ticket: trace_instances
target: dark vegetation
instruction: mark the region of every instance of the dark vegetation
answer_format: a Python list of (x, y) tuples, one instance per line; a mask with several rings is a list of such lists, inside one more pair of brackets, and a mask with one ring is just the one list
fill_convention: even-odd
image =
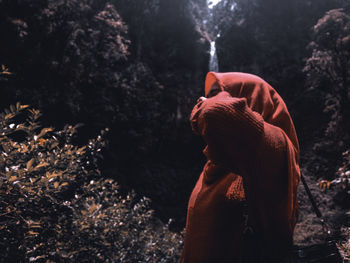
[(81, 147), (76, 146), (71, 143), (78, 127), (67, 126), (58, 132), (51, 128), (42, 128), (39, 123), (40, 112), (18, 103), (0, 116), (0, 142), (3, 150), (0, 155), (2, 175), (0, 180), (1, 211), (0, 242), (1, 260), (5, 262), (108, 262), (177, 262), (182, 242), (180, 235), (169, 232), (168, 226), (162, 224), (153, 217), (147, 197), (137, 200), (134, 192), (123, 197), (119, 194), (119, 185), (112, 179), (103, 178), (96, 165), (102, 149), (105, 145), (104, 138), (106, 131), (102, 130), (96, 139), (89, 140), (88, 144)]
[[(0, 221), (2, 259), (29, 261), (86, 261), (90, 258), (96, 261), (137, 262), (176, 262), (181, 248), (181, 235), (170, 232), (168, 228), (178, 231), (184, 228), (187, 200), (204, 162), (201, 152), (204, 143), (192, 134), (188, 122), (188, 116), (198, 96), (203, 95), (203, 81), (208, 70), (210, 41), (216, 39), (220, 71), (244, 71), (259, 75), (273, 85), (286, 101), (294, 119), (302, 148), (301, 165), (311, 183), (321, 180), (327, 194), (340, 212), (334, 222), (337, 230), (348, 227), (350, 159), (347, 151), (350, 147), (350, 64), (350, 9), (348, 1), (336, 0), (222, 0), (210, 13), (205, 0), (34, 0), (0, 0), (0, 85), (1, 91), (0, 108), (5, 109), (19, 101), (41, 110), (41, 126), (37, 122), (39, 112), (17, 104), (1, 116)], [(165, 224), (169, 218), (175, 218), (169, 225)]]
[[(160, 203), (165, 219), (185, 211), (187, 197), (195, 178), (188, 175), (189, 169), (198, 172), (200, 168), (189, 167), (190, 159), (200, 160), (201, 154), (197, 147), (188, 147), (188, 145), (199, 145), (200, 141), (192, 136), (187, 120), (191, 105), (202, 91), (202, 83), (206, 73), (209, 56), (207, 49), (209, 44), (197, 27), (195, 11), (187, 8), (187, 1), (99, 1), (73, 1), (1, 1), (1, 29), (5, 37), (0, 44), (2, 62), (15, 74), (2, 84), (3, 95), (0, 104), (3, 108), (20, 101), (41, 109), (45, 113), (42, 121), (47, 126), (63, 127), (67, 123), (83, 123), (85, 128), (80, 131), (78, 143), (83, 143), (93, 136), (101, 129), (109, 127), (111, 132), (108, 138), (109, 146), (105, 153), (105, 161), (102, 167), (104, 174), (118, 179), (118, 182), (126, 187), (135, 188), (139, 194), (150, 196), (156, 205)], [(187, 182), (184, 190), (178, 183), (184, 180)], [(172, 211), (177, 204), (182, 204), (176, 212)], [(175, 169), (183, 174), (182, 178), (176, 175)]]

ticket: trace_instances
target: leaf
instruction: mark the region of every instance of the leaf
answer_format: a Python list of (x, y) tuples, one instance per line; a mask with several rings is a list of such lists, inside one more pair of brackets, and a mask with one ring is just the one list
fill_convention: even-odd
[(40, 221), (37, 221), (30, 220), (26, 221), (28, 223), (28, 227), (31, 228), (41, 228)]
[(42, 259), (47, 257), (45, 255), (41, 255), (41, 256), (34, 257), (30, 257), (29, 260), (29, 262), (38, 261), (36, 260)]
[(12, 182), (18, 179), (17, 176), (11, 176), (9, 180), (9, 182)]
[(8, 152), (9, 154), (10, 150), (6, 143), (2, 143), (2, 145), (1, 143), (2, 147), (7, 154)]
[(7, 71), (3, 71), (5, 72), (1, 72), (1, 74), (6, 75), (12, 75), (12, 73)]
[(10, 109), (13, 114), (14, 112), (15, 114), (16, 110), (14, 105), (10, 105)]
[(80, 230), (85, 230), (83, 229), (89, 228), (89, 226), (85, 224), (82, 224), (80, 228)]
[(20, 105), (20, 109), (22, 110), (28, 108), (30, 106), (28, 105)]
[(46, 177), (49, 179), (59, 176), (62, 176), (62, 172), (57, 173), (53, 172), (53, 173), (46, 172)]
[(19, 151), (22, 153), (24, 153), (28, 151), (28, 147), (24, 144), (21, 144), (21, 148), (23, 148), (18, 150)]
[(99, 218), (103, 218), (102, 219), (109, 217), (105, 214), (101, 214), (97, 217)]
[(47, 133), (53, 131), (53, 128), (43, 128), (39, 134), (38, 133), (37, 138), (39, 138), (43, 136)]
[(39, 142), (40, 146), (44, 146), (46, 141), (48, 140), (41, 138), (40, 137)]
[(88, 209), (89, 213), (91, 213), (97, 210), (95, 209), (98, 209), (100, 207), (96, 204), (92, 204)]
[(7, 120), (12, 118), (16, 115), (13, 113), (7, 113), (9, 114), (5, 115), (4, 119), (5, 117), (5, 120)]
[(60, 186), (62, 187), (68, 185), (68, 183), (67, 182), (63, 182)]
[(41, 228), (41, 225), (39, 224), (34, 224), (29, 226), (31, 227), (29, 228)]
[(58, 146), (59, 144), (59, 142), (55, 142), (51, 144), (50, 149), (51, 150)]
[(9, 141), (9, 142), (13, 148), (15, 148), (19, 149), (20, 147), (20, 146), (11, 141)]
[(77, 154), (83, 154), (86, 152), (84, 151), (86, 148), (86, 146), (84, 146), (82, 147), (77, 150)]
[(27, 162), (26, 167), (28, 171), (31, 169), (34, 162), (34, 158), (33, 158)]
[(38, 232), (28, 231), (28, 234), (33, 235), (38, 235), (39, 233)]
[(36, 166), (35, 166), (34, 170), (36, 170), (42, 167), (45, 167), (50, 165), (50, 164), (46, 162), (43, 162), (41, 163)]
[(54, 182), (54, 188), (58, 188), (59, 184), (59, 182)]

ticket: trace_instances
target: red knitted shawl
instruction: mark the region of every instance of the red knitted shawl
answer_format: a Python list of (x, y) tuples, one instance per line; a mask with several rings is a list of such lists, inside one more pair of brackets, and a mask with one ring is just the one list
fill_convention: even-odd
[(280, 96), (270, 85), (260, 78), (251, 74), (239, 73), (219, 73), (209, 72), (206, 77), (205, 88), (206, 95), (214, 83), (218, 84), (223, 92), (196, 105), (191, 113), (191, 124), (194, 132), (202, 136), (207, 145), (203, 153), (208, 157), (208, 161), (203, 170), (190, 197), (188, 208), (185, 240), (181, 263), (228, 262), (242, 262), (242, 212), (241, 201), (246, 198), (249, 209), (249, 218), (266, 250), (275, 250), (276, 255), (291, 243), (293, 231), (296, 222), (297, 200), (296, 191), (300, 176), (299, 165), (299, 146), (294, 126), (285, 104)]
[(235, 72), (221, 73), (209, 72), (206, 77), (205, 86), (205, 94), (207, 94), (214, 83), (218, 83), (221, 89), (228, 92), (233, 97), (242, 98), (246, 98), (248, 107), (255, 112), (259, 113), (265, 122), (282, 129), (287, 145), (288, 180), (288, 216), (290, 223), (290, 228), (294, 229), (296, 221), (297, 197), (296, 192), (300, 177), (299, 162), (299, 145), (294, 125), (287, 108), (283, 100), (279, 95), (269, 84), (259, 77), (251, 74)]

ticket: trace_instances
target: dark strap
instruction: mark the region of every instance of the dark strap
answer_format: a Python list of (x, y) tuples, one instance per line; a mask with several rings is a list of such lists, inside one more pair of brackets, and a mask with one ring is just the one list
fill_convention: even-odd
[(315, 213), (318, 218), (323, 218), (323, 217), (320, 211), (317, 206), (315, 201), (307, 184), (304, 177), (303, 176), (301, 172), (301, 180), (303, 184), (307, 194), (310, 200)]
[(328, 239), (332, 237), (332, 233), (330, 229), (330, 227), (323, 217), (319, 209), (318, 208), (316, 203), (306, 182), (301, 172), (301, 180), (303, 184), (307, 194), (310, 200), (314, 211), (317, 217), (320, 218), (321, 223), (322, 225), (322, 229), (324, 233), (327, 237)]

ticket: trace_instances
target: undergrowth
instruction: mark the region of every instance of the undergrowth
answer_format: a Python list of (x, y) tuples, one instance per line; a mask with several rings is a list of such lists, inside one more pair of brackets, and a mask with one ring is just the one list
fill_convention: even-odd
[(97, 162), (105, 145), (104, 136), (108, 130), (103, 130), (97, 138), (89, 141), (87, 145), (80, 147), (72, 144), (72, 140), (76, 135), (78, 126), (67, 126), (58, 132), (51, 128), (42, 128), (39, 122), (40, 111), (18, 103), (4, 111), (0, 116), (0, 260), (4, 262), (177, 262), (182, 245), (182, 236), (169, 231), (168, 227), (153, 217), (148, 198), (136, 199), (134, 192), (123, 197), (118, 191), (118, 184), (112, 179), (103, 178), (97, 166)]

